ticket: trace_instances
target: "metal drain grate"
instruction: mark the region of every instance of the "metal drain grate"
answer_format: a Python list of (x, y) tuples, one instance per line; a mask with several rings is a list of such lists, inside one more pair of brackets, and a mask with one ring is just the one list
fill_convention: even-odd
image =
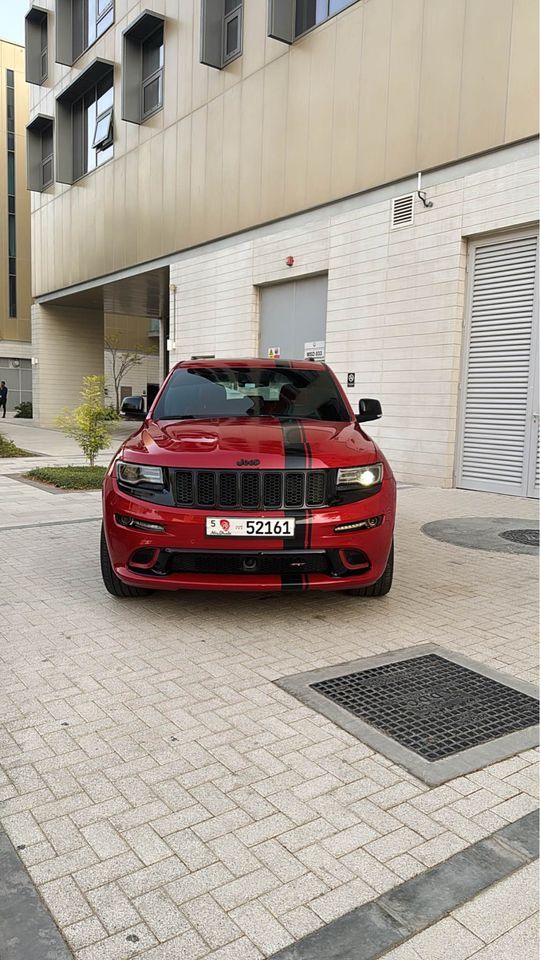
[(495, 680), (435, 654), (429, 654), (391, 663), (310, 684), (312, 689), (428, 761), (435, 762), (538, 723), (538, 703), (536, 699)]
[(500, 533), (499, 536), (506, 540), (516, 543), (523, 544), (529, 546), (539, 546), (539, 528), (532, 528), (530, 529), (517, 529), (507, 530)]

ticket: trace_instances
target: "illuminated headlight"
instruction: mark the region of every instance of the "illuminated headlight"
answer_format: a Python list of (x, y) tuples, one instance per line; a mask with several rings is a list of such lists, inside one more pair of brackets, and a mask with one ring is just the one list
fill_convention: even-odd
[(116, 465), (117, 475), (118, 480), (122, 483), (129, 486), (148, 485), (163, 487), (163, 472), (161, 467), (158, 467), (131, 463), (122, 461), (118, 461)]
[(377, 463), (366, 466), (339, 469), (337, 480), (338, 487), (345, 487), (358, 486), (364, 488), (372, 487), (381, 483), (383, 476), (383, 467), (382, 463)]
[(129, 528), (133, 528), (145, 531), (154, 532), (164, 532), (165, 528), (163, 525), (138, 519), (130, 516), (116, 514), (116, 522), (121, 526)]

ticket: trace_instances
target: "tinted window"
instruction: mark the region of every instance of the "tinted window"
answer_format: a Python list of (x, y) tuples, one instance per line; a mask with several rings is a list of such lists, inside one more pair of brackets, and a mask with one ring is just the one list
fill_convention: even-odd
[(350, 417), (334, 381), (329, 372), (312, 369), (225, 367), (194, 368), (181, 368), (173, 373), (153, 415), (154, 419), (246, 417), (272, 417), (282, 419), (292, 418), (331, 421), (348, 421)]

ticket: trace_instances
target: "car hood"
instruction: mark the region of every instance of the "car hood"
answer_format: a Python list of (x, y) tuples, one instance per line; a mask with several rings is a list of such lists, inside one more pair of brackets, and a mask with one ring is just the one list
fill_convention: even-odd
[(204, 469), (234, 469), (240, 466), (276, 469), (328, 468), (374, 462), (379, 454), (376, 445), (354, 422), (327, 422), (304, 420), (281, 421), (273, 418), (242, 418), (170, 421), (148, 421), (126, 441), (120, 451), (121, 456), (133, 462), (148, 462), (169, 467)]

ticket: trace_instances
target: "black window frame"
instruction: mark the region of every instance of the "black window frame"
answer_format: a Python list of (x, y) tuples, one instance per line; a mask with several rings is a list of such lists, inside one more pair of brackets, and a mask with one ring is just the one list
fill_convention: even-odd
[(8, 318), (17, 318), (17, 267), (16, 263), (17, 247), (16, 202), (16, 165), (15, 148), (16, 144), (15, 131), (15, 72), (11, 69), (6, 69), (6, 117), (7, 175), (8, 210), (7, 227), (8, 283)]
[[(112, 68), (107, 74), (88, 86), (71, 105), (72, 125), (73, 183), (92, 173), (101, 166), (113, 159), (114, 153), (104, 161), (98, 163), (98, 155), (114, 147), (114, 73)], [(88, 125), (85, 121), (85, 117), (89, 108), (87, 104), (88, 98), (93, 95), (92, 103), (97, 104), (103, 93), (99, 93), (100, 85), (110, 78), (110, 85), (105, 90), (112, 90), (113, 103), (98, 114), (96, 109), (96, 115), (94, 121), (94, 130), (91, 144), (88, 134)], [(107, 117), (110, 118), (106, 136), (96, 141), (98, 123)], [(90, 150), (94, 150), (96, 154), (96, 162), (94, 166), (88, 167), (88, 155)], [(80, 124), (76, 118), (76, 113), (80, 113)]]
[[(164, 61), (165, 55), (164, 32), (164, 25), (161, 23), (141, 41), (141, 122), (143, 122), (159, 111), (163, 109), (164, 91)], [(161, 34), (161, 42), (160, 47), (162, 51), (161, 63), (155, 70), (146, 76), (144, 73), (144, 48), (157, 34)], [(145, 91), (158, 80), (158, 88), (160, 92), (159, 98), (157, 104), (148, 110), (145, 110)]]
[[(216, 69), (222, 69), (240, 57), (243, 51), (243, 34), (244, 0), (232, 0), (233, 5), (230, 10), (226, 10), (227, 0), (201, 0), (200, 47), (200, 62)], [(233, 21), (237, 21), (237, 43), (234, 49), (227, 51), (227, 36), (228, 28)]]

